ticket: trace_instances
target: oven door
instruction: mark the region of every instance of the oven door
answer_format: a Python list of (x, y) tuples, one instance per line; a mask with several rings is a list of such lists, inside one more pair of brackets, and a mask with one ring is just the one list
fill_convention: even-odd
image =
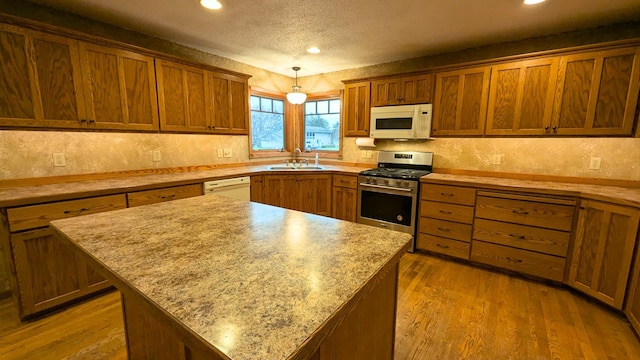
[(408, 233), (415, 237), (416, 216), (417, 202), (417, 189), (402, 189), (378, 185), (369, 184), (359, 181), (359, 191), (357, 213), (357, 222), (403, 232)]

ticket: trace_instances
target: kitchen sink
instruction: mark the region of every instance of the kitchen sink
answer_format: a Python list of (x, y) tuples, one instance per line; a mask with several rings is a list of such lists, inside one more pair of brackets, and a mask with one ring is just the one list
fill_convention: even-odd
[(324, 168), (320, 166), (295, 166), (297, 167), (282, 165), (274, 165), (267, 167), (271, 170), (320, 170)]

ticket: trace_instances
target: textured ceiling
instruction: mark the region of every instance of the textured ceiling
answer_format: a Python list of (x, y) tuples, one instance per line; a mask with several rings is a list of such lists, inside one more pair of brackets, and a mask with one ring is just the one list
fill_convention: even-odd
[[(30, 0), (32, 1), (161, 38), (288, 76), (293, 76), (292, 65), (302, 66), (299, 77), (430, 55), (438, 53), (620, 22), (640, 20), (640, 0), (550, 0), (534, 6), (524, 6), (521, 0), (326, 0), (320, 1), (268, 0), (220, 0), (224, 7), (218, 11), (206, 10), (199, 5), (199, 0)], [(306, 48), (317, 45), (323, 52), (316, 55), (306, 54)]]

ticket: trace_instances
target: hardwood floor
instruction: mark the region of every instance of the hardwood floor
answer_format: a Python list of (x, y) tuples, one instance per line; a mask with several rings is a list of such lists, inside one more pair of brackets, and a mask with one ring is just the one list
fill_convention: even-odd
[[(395, 359), (640, 359), (640, 345), (627, 321), (619, 314), (571, 291), (422, 254), (407, 254), (400, 263)], [(0, 359), (126, 359), (126, 353), (119, 293), (112, 292), (40, 319), (20, 324), (12, 300), (0, 300)]]

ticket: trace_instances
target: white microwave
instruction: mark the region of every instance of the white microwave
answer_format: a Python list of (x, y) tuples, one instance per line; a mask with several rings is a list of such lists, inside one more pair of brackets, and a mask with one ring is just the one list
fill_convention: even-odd
[(431, 126), (432, 114), (432, 104), (417, 104), (415, 105), (385, 106), (381, 107), (372, 107), (370, 111), (370, 137), (380, 139), (429, 139)]

